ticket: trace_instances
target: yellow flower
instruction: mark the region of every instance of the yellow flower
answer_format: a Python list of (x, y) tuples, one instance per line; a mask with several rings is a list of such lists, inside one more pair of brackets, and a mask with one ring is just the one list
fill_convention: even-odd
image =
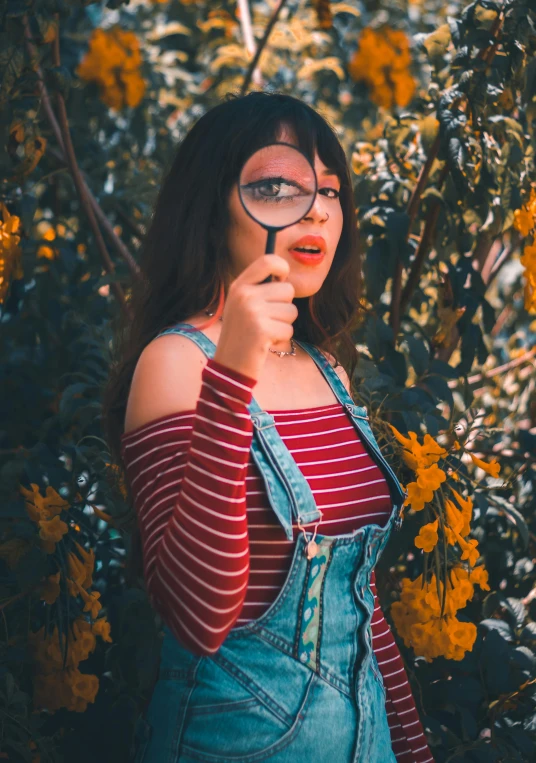
[(447, 593), (444, 619), (440, 617), (443, 584), (439, 583), (439, 597), (436, 578), (433, 574), (427, 583), (421, 574), (414, 582), (405, 577), (401, 582), (401, 597), (399, 602), (392, 603), (391, 612), (396, 627), (406, 646), (412, 647), (416, 655), (423, 656), (428, 662), (437, 657), (442, 656), (448, 659), (461, 660), (467, 651), (472, 650), (476, 636), (476, 626), (461, 622), (456, 617), (456, 611), (466, 606), (467, 601), (473, 597), (474, 588), (464, 567), (459, 566), (452, 569), (447, 582)]
[(68, 525), (60, 519), (58, 515), (49, 520), (39, 520), (40, 532), (39, 534), (42, 539), (46, 541), (59, 542), (63, 536), (68, 532)]
[(470, 578), (471, 582), (480, 586), (481, 589), (486, 590), (490, 590), (490, 587), (488, 583), (488, 573), (484, 566), (480, 565), (481, 566), (476, 567), (471, 571)]
[[(56, 259), (59, 255), (59, 251), (56, 247), (52, 247), (48, 245), (40, 245), (37, 251), (37, 257), (52, 260)], [(50, 242), (56, 239), (56, 232), (53, 227), (49, 227), (42, 235), (43, 239)]]
[(69, 679), (69, 683), (72, 689), (74, 695), (82, 698), (87, 702), (94, 702), (99, 686), (99, 681), (97, 676), (89, 674), (83, 674), (78, 670), (70, 671)]
[(471, 651), (475, 642), (477, 633), (477, 629), (475, 624), (471, 622), (460, 622), (455, 618), (451, 618), (448, 627), (448, 634), (453, 644), (459, 646), (465, 651)]
[(414, 542), (416, 547), (420, 548), (427, 553), (431, 552), (438, 542), (438, 519), (421, 527), (420, 531)]
[(101, 99), (111, 108), (118, 110), (126, 106), (134, 107), (139, 104), (145, 92), (146, 84), (139, 71), (142, 63), (139, 40), (133, 32), (124, 31), (117, 26), (109, 30), (95, 29), (89, 39), (89, 50), (77, 68), (77, 75), (85, 81), (98, 83)]
[(54, 604), (60, 593), (60, 570), (56, 574), (49, 576), (41, 586), (41, 599), (50, 605)]
[(33, 521), (38, 522), (43, 519), (49, 519), (61, 514), (61, 512), (69, 508), (69, 502), (62, 498), (52, 486), (47, 485), (44, 498), (40, 493), (40, 487), (36, 484), (31, 482), (31, 491), (20, 484), (19, 491), (26, 499), (26, 509), (28, 514)]
[(429, 434), (425, 434), (422, 446), (418, 441), (417, 433), (409, 431), (409, 438), (404, 437), (395, 427), (389, 424), (390, 427), (395, 437), (404, 447), (402, 456), (407, 465), (415, 471), (419, 468), (423, 468), (428, 467), (438, 462), (440, 458), (447, 456), (447, 451), (440, 446)]
[(110, 624), (103, 616), (93, 623), (92, 630), (94, 634), (100, 636), (104, 641), (109, 642), (113, 642), (110, 634), (111, 628)]
[(468, 541), (464, 540), (461, 535), (457, 534), (458, 543), (463, 552), (461, 558), (463, 560), (469, 560), (469, 562), (472, 567), (475, 566), (480, 554), (478, 550), (478, 541), (475, 539), (471, 539)]
[(434, 494), (433, 490), (427, 488), (423, 488), (416, 482), (410, 482), (407, 486), (408, 495), (404, 502), (404, 505), (411, 505), (411, 508), (415, 511), (419, 511), (423, 509), (426, 503), (430, 502), (433, 498)]
[(421, 489), (428, 489), (433, 491), (438, 490), (440, 486), (446, 479), (446, 475), (444, 471), (437, 466), (437, 464), (433, 464), (426, 468), (418, 468), (417, 471), (418, 478), (417, 483)]
[(468, 452), (473, 462), (480, 468), (492, 477), (497, 478), (499, 474), (500, 470), (500, 466), (498, 462), (494, 459), (489, 463), (483, 461), (475, 456), (470, 452)]
[(536, 220), (536, 192), (534, 188), (531, 188), (530, 197), (526, 205), (517, 210), (514, 211), (514, 220), (513, 225), (521, 234), (524, 237), (528, 236), (530, 232), (534, 229)]
[(460, 507), (462, 512), (463, 524), (460, 530), (460, 534), (465, 537), (470, 533), (470, 525), (472, 518), (473, 506), (473, 502), (471, 498), (464, 499), (457, 491), (452, 488), (450, 488)]
[(96, 619), (101, 608), (102, 608), (102, 604), (98, 600), (100, 597), (100, 592), (96, 592), (88, 593), (84, 589), (80, 587), (79, 592), (85, 602), (83, 612), (88, 612), (89, 611), (92, 618)]
[(88, 552), (76, 541), (75, 545), (83, 559), (82, 562), (72, 551), (68, 555), (68, 563), (70, 578), (75, 583), (71, 583), (70, 590), (72, 590), (71, 596), (76, 596), (78, 592), (78, 585), (86, 589), (92, 585), (92, 575), (94, 568), (95, 557), (93, 549)]
[(457, 541), (457, 533), (460, 533), (464, 525), (463, 517), (453, 502), (447, 499), (445, 502), (445, 516), (446, 520), (445, 529), (445, 536), (448, 544), (455, 545)]
[(5, 204), (0, 201), (0, 208), (2, 212), (3, 222), (0, 222), (0, 304), (4, 303), (6, 298), (12, 281), (22, 279), (24, 274), (22, 266), (22, 250), (20, 246), (20, 236), (19, 232), (20, 224), (20, 218), (10, 214)]
[(370, 97), (377, 105), (391, 109), (393, 105), (406, 106), (411, 100), (415, 91), (416, 83), (410, 72), (411, 60), (409, 40), (403, 31), (385, 26), (381, 29), (375, 30), (369, 27), (363, 28), (359, 41), (359, 47), (348, 66), (350, 76), (356, 81), (363, 81), (370, 89)]

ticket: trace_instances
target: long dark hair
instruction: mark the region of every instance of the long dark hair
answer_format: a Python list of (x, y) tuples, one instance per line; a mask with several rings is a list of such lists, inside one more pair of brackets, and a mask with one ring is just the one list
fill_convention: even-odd
[[(314, 165), (315, 150), (322, 161), (340, 179), (340, 202), (343, 213), (343, 228), (331, 268), (319, 292), (308, 298), (295, 298), (299, 314), (293, 325), (295, 338), (310, 343), (331, 354), (352, 380), (358, 356), (351, 334), (360, 318), (361, 261), (356, 212), (350, 171), (344, 150), (333, 127), (309, 105), (290, 95), (274, 92), (253, 91), (244, 96), (228, 93), (224, 100), (204, 114), (194, 125), (180, 144), (170, 168), (163, 181), (143, 244), (139, 262), (142, 278), (132, 284), (129, 299), (134, 318), (127, 320), (119, 315), (115, 326), (110, 375), (103, 393), (103, 428), (110, 450), (112, 463), (125, 475), (121, 444), (128, 395), (135, 367), (142, 351), (161, 330), (188, 318), (206, 308), (217, 311), (198, 331), (217, 321), (223, 309), (225, 276), (230, 260), (225, 238), (229, 220), (228, 197), (244, 163), (255, 150), (277, 140), (282, 127), (290, 128), (298, 146)], [(142, 559), (139, 532), (133, 511), (129, 521), (123, 525), (132, 533), (126, 570), (129, 583), (143, 584)], [(133, 504), (128, 484), (125, 480), (130, 508)]]

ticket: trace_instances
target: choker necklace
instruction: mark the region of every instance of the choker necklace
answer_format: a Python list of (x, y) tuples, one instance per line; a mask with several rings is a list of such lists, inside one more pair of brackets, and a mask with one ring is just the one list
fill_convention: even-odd
[[(285, 355), (294, 356), (296, 355), (296, 347), (293, 338), (290, 339), (291, 347), (291, 352), (279, 351), (274, 350), (271, 348), (269, 348), (269, 351), (280, 356), (280, 357)], [(216, 313), (205, 310), (205, 312), (208, 316), (212, 316)], [(219, 320), (222, 321), (222, 316), (220, 316)]]

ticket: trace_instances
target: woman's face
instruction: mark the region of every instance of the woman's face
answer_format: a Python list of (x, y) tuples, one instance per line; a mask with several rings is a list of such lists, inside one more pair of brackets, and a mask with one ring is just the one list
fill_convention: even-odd
[[(330, 269), (341, 234), (343, 225), (343, 215), (339, 199), (340, 181), (336, 175), (328, 174), (325, 166), (316, 153), (314, 165), (317, 178), (318, 189), (313, 206), (309, 211), (298, 223), (278, 231), (275, 238), (275, 253), (287, 261), (290, 267), (288, 279), (294, 286), (296, 298), (311, 296), (319, 291)], [(252, 262), (265, 253), (267, 231), (247, 214), (241, 203), (238, 192), (238, 183), (231, 190), (229, 202), (230, 222), (227, 241), (231, 258), (231, 272), (227, 285), (235, 278)], [(326, 254), (319, 263), (312, 265), (304, 264), (295, 259), (290, 252), (296, 241), (307, 235), (324, 237)], [(278, 139), (297, 145), (285, 131)]]

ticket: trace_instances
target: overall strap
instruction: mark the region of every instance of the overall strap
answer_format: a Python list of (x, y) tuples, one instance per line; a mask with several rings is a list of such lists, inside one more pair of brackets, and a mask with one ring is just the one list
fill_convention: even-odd
[(355, 404), (340, 378), (327, 359), (314, 345), (306, 342), (297, 342), (311, 356), (329, 384), (336, 397), (347, 410), (351, 417), (354, 426), (369, 449), (371, 454), (385, 474), (390, 490), (394, 506), (389, 523), (389, 528), (393, 520), (399, 528), (400, 524), (400, 513), (406, 493), (401, 487), (398, 479), (383, 455), (370, 426), (368, 414), (366, 408)]

